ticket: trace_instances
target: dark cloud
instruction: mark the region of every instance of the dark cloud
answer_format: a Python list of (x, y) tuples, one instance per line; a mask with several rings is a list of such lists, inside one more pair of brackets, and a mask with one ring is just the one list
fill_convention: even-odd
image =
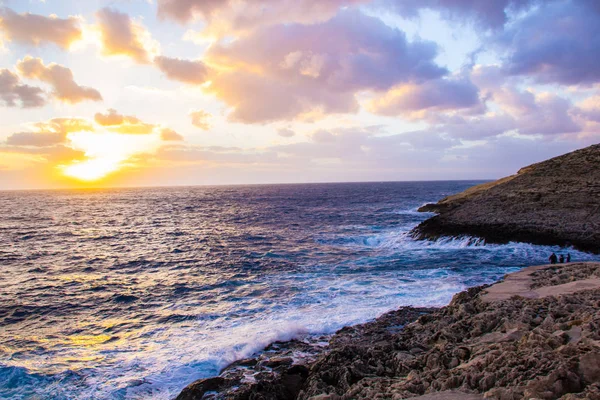
[(6, 107), (15, 107), (19, 106), (23, 108), (42, 107), (47, 103), (42, 89), (24, 84), (21, 83), (19, 77), (7, 69), (0, 69), (0, 99)]
[(29, 13), (19, 14), (8, 8), (4, 7), (0, 7), (0, 28), (7, 40), (29, 45), (38, 46), (48, 43), (53, 43), (63, 48), (68, 48), (74, 42), (82, 39), (82, 32), (79, 26), (79, 19), (74, 17), (63, 19), (54, 16), (48, 17)]
[(72, 71), (68, 68), (54, 63), (45, 66), (41, 59), (27, 56), (16, 65), (17, 69), (22, 76), (31, 79), (35, 79), (50, 84), (53, 88), (53, 94), (55, 98), (68, 103), (75, 104), (86, 100), (97, 101), (101, 101), (103, 96), (95, 89), (88, 87), (78, 85), (74, 80)]

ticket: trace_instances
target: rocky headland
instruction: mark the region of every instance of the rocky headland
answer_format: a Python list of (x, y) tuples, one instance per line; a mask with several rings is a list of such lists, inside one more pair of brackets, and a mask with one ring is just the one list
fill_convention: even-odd
[(437, 203), (424, 206), (419, 210), (439, 213), (422, 223), (414, 231), (415, 237), (422, 239), (435, 239), (442, 236), (458, 236), (467, 235), (480, 237), (489, 242), (499, 242), (520, 241), (538, 244), (571, 245), (582, 250), (600, 253), (600, 144), (592, 146), (523, 168), (515, 175), (471, 188), (462, 193), (444, 198)]
[[(189, 386), (179, 395), (178, 400), (211, 399), (301, 399), (325, 400), (346, 399), (392, 399), (415, 398), (422, 400), (445, 399), (600, 399), (600, 263), (571, 263), (531, 267), (510, 275), (495, 285), (472, 288), (456, 295), (448, 306), (438, 309), (401, 308), (366, 324), (344, 328), (331, 337), (327, 345), (312, 353), (315, 347), (306, 342), (296, 341), (278, 344), (253, 358), (237, 362), (226, 368), (219, 377), (197, 381)], [(303, 359), (293, 358), (303, 346), (309, 356)]]

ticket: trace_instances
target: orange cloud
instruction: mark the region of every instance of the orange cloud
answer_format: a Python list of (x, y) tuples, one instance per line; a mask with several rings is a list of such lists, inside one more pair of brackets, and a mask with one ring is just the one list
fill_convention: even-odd
[(19, 61), (16, 67), (20, 74), (25, 77), (31, 79), (36, 79), (49, 84), (53, 87), (53, 94), (55, 98), (68, 103), (75, 104), (86, 100), (101, 101), (103, 96), (95, 89), (88, 87), (78, 85), (74, 80), (73, 73), (69, 68), (53, 63), (46, 66), (40, 58), (34, 58), (27, 56), (21, 61)]
[(110, 126), (119, 125), (123, 123), (125, 118), (124, 116), (120, 114), (114, 109), (109, 109), (106, 114), (98, 113), (95, 114), (95, 120), (99, 125), (106, 126)]
[(95, 14), (99, 22), (99, 29), (101, 34), (102, 54), (109, 56), (118, 56), (118, 55), (130, 57), (138, 63), (145, 64), (150, 63), (150, 52), (149, 48), (150, 35), (144, 27), (133, 21), (128, 15), (109, 8), (103, 8)]
[(41, 15), (27, 13), (19, 14), (10, 9), (5, 7), (0, 9), (0, 29), (7, 40), (21, 43), (29, 45), (39, 46), (46, 43), (53, 43), (63, 48), (68, 49), (72, 43), (76, 42), (82, 38), (82, 32), (79, 26), (79, 19), (75, 17), (70, 17), (66, 19), (61, 19), (55, 16), (46, 17)]
[(80, 118), (55, 118), (45, 122), (41, 122), (34, 124), (35, 131), (13, 133), (6, 141), (6, 145), (16, 146), (48, 147), (67, 142), (67, 135), (70, 133), (86, 131), (94, 131), (93, 125), (87, 120)]
[(154, 58), (154, 61), (157, 66), (168, 78), (190, 84), (203, 84), (207, 79), (208, 69), (204, 63), (200, 61), (191, 61), (161, 56)]
[(100, 125), (105, 127), (112, 132), (127, 134), (151, 134), (158, 125), (143, 122), (135, 116), (127, 116), (120, 114), (114, 109), (109, 109), (106, 114), (99, 113), (95, 114), (95, 121)]
[(173, 130), (168, 128), (162, 128), (160, 136), (161, 136), (161, 140), (166, 141), (182, 141), (184, 140), (183, 136), (182, 136)]
[(41, 107), (45, 105), (46, 101), (44, 97), (42, 89), (24, 84), (21, 83), (19, 77), (7, 69), (2, 69), (0, 72), (0, 98), (6, 107), (15, 107), (19, 105), (23, 108)]
[(210, 125), (207, 120), (212, 116), (212, 115), (201, 110), (197, 110), (190, 113), (189, 116), (190, 116), (192, 120), (192, 124), (197, 127), (204, 130), (208, 130), (210, 129)]
[(31, 155), (43, 157), (43, 161), (55, 163), (58, 162), (66, 162), (76, 160), (84, 159), (84, 152), (62, 145), (53, 145), (51, 146), (44, 146), (22, 147), (16, 146), (4, 147), (0, 146), (0, 153), (6, 153), (20, 155)]

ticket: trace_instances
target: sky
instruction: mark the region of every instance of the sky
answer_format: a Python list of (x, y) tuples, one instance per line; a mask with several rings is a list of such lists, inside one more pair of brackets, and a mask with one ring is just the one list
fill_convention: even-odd
[(0, 0), (0, 189), (22, 189), (366, 181), (493, 179), (516, 173), (523, 166), (600, 142), (600, 2), (591, 0), (17, 0)]

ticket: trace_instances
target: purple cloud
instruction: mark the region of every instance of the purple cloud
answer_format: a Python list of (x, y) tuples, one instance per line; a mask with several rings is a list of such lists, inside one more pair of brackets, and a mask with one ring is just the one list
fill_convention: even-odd
[(281, 119), (292, 119), (301, 114), (317, 110), (326, 113), (356, 112), (359, 106), (354, 96), (359, 91), (383, 91), (401, 83), (420, 83), (446, 75), (448, 70), (437, 65), (434, 60), (438, 53), (438, 45), (427, 41), (408, 41), (404, 32), (387, 26), (380, 20), (355, 11), (344, 11), (329, 21), (313, 25), (279, 25), (260, 29), (229, 44), (219, 44), (211, 47), (207, 54), (208, 64), (235, 66), (235, 70), (211, 77), (212, 83), (210, 90), (234, 109), (231, 119), (244, 122), (266, 122)]
[(21, 83), (19, 77), (7, 69), (0, 69), (0, 100), (8, 107), (15, 107), (20, 105), (20, 107), (25, 108), (41, 107), (46, 104), (46, 100), (43, 95), (44, 93), (42, 89), (24, 84)]
[(479, 97), (479, 89), (469, 79), (440, 79), (432, 80), (419, 84), (413, 84), (401, 85), (391, 90), (383, 96), (375, 100), (372, 105), (372, 110), (377, 114), (392, 116), (402, 115), (407, 117), (423, 111), (431, 111), (435, 112), (466, 109), (478, 107), (483, 107)]
[(529, 76), (541, 83), (556, 83), (569, 85), (580, 84), (591, 84), (600, 81), (600, 10), (597, 1), (556, 1), (545, 3), (532, 13), (510, 25), (498, 38), (497, 42), (507, 50), (504, 66), (506, 74)]
[(507, 22), (509, 13), (523, 9), (538, 1), (536, 0), (400, 0), (379, 0), (376, 4), (381, 8), (393, 10), (405, 17), (411, 17), (416, 16), (419, 10), (426, 9), (430, 9), (439, 11), (443, 17), (456, 20), (470, 20), (485, 28), (500, 28)]

